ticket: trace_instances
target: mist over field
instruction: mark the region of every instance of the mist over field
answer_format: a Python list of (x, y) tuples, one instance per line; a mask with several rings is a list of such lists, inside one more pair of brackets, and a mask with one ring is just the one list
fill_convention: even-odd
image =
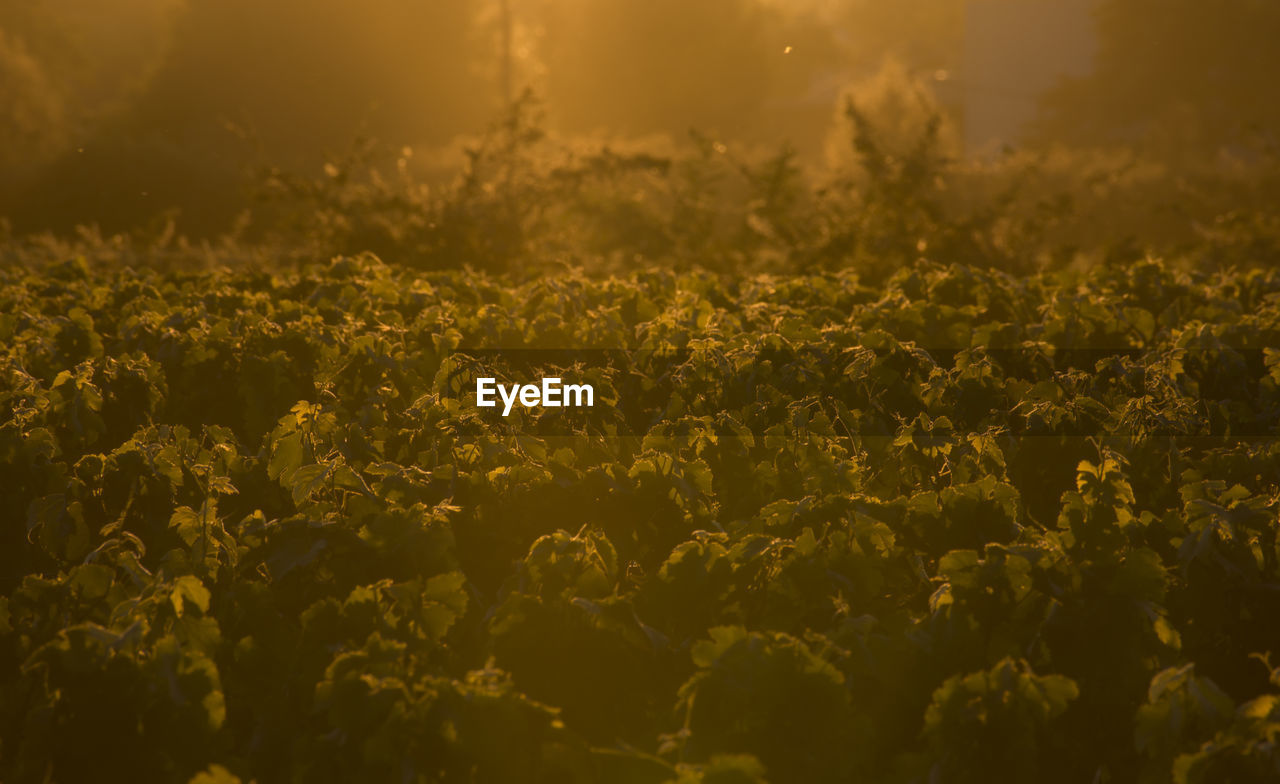
[[(1274, 171), (1277, 120), (1272, 81), (1280, 63), (1270, 42), (1280, 26), (1273, 4), (1065, 0), (910, 0), (889, 4), (860, 0), (705, 0), (694, 4), (667, 0), (474, 0), (337, 2), (217, 0), (52, 0), (0, 8), (0, 211), (17, 234), (95, 225), (110, 233), (174, 224), (178, 233), (207, 238), (241, 226), (271, 230), (274, 218), (261, 204), (265, 170), (323, 181), (323, 166), (359, 150), (377, 149), (390, 172), (401, 151), (413, 151), (397, 173), (437, 187), (451, 182), (466, 162), (462, 150), (499, 122), (527, 90), (537, 108), (534, 126), (569, 151), (641, 150), (666, 160), (689, 155), (696, 145), (691, 132), (754, 162), (789, 149), (809, 182), (864, 173), (845, 102), (854, 97), (877, 142), (898, 159), (925, 143), (937, 155), (936, 174), (961, 178), (945, 200), (977, 206), (1007, 178), (1038, 178), (1019, 199), (1073, 197), (1071, 208), (1107, 213), (1124, 210), (1087, 197), (1126, 178), (1143, 180), (1153, 192), (1190, 177), (1230, 183), (1207, 210), (1227, 213), (1259, 196), (1247, 189)], [(1108, 241), (1186, 239), (1177, 215), (1119, 222)], [(999, 174), (964, 178), (973, 161), (1005, 163)], [(1120, 202), (1153, 204), (1159, 194), (1125, 192)], [(934, 137), (919, 135), (932, 118), (940, 125)]]

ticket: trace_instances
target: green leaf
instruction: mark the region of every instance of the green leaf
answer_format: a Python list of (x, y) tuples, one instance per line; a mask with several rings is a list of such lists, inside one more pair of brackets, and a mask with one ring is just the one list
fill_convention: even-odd
[(793, 545), (795, 553), (800, 556), (807, 556), (811, 555), (817, 550), (818, 542), (812, 529), (806, 526), (803, 531), (794, 541)]
[(177, 615), (183, 616), (188, 602), (195, 605), (202, 614), (207, 613), (211, 597), (210, 592), (197, 577), (188, 575), (176, 579), (170, 595), (170, 601)]
[(971, 550), (954, 550), (944, 555), (939, 559), (938, 572), (945, 577), (954, 587), (969, 587), (975, 583), (980, 564), (978, 552)]
[(291, 486), (291, 495), (295, 505), (299, 505), (323, 487), (333, 467), (326, 464), (312, 464), (296, 469), (288, 480)]
[(1164, 644), (1174, 649), (1179, 649), (1181, 646), (1181, 638), (1179, 632), (1172, 626), (1164, 615), (1157, 615), (1153, 623), (1153, 628), (1159, 640)]
[(188, 784), (241, 784), (241, 779), (233, 774), (221, 765), (213, 764), (204, 771), (197, 774), (188, 780)]
[(691, 653), (694, 664), (699, 667), (706, 668), (712, 666), (717, 659), (737, 642), (747, 639), (748, 634), (745, 628), (741, 626), (722, 626), (709, 629), (710, 641), (700, 641), (694, 644)]
[(1237, 712), (1243, 718), (1260, 721), (1269, 719), (1280, 707), (1280, 695), (1269, 694), (1258, 697), (1240, 706)]
[(456, 620), (466, 609), (468, 598), (465, 588), (466, 576), (460, 570), (435, 576), (427, 580), (423, 595), (426, 604), (423, 609), (424, 624), (429, 635), (436, 640), (442, 639)]
[(1072, 701), (1079, 697), (1079, 688), (1073, 680), (1065, 676), (1054, 674), (1042, 676), (1037, 676), (1036, 681), (1048, 705), (1050, 716), (1057, 716), (1064, 712)]
[(199, 513), (187, 506), (182, 506), (175, 509), (170, 518), (169, 527), (175, 529), (184, 543), (191, 547), (204, 533), (205, 520)]
[(110, 567), (99, 564), (86, 564), (77, 567), (72, 571), (68, 584), (77, 590), (83, 600), (92, 601), (104, 598), (109, 591), (113, 583), (116, 571)]
[(182, 467), (183, 461), (177, 450), (172, 446), (168, 446), (158, 452), (154, 458), (154, 465), (158, 473), (167, 478), (172, 487), (179, 488), (184, 484), (184, 475)]
[(702, 459), (684, 462), (681, 468), (684, 477), (703, 495), (711, 495), (713, 488), (713, 473), (709, 465)]
[(301, 466), (303, 458), (303, 434), (296, 431), (279, 438), (273, 443), (267, 469), (269, 477), (275, 480), (282, 481), (286, 479)]

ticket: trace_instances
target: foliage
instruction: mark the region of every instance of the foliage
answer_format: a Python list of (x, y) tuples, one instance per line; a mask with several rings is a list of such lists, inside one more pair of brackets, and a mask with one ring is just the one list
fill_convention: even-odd
[(548, 133), (539, 101), (527, 93), (487, 132), (468, 144), (453, 180), (423, 177), (423, 157), (408, 147), (391, 153), (368, 141), (329, 161), (321, 178), (297, 176), (279, 168), (259, 172), (254, 210), (237, 239), (300, 260), (372, 251), (390, 263), (428, 269), (471, 267), (526, 278), (579, 266), (595, 274), (624, 274), (643, 267), (782, 273), (851, 269), (872, 285), (923, 258), (1020, 274), (1088, 264), (1134, 261), (1146, 254), (1165, 255), (1199, 267), (1225, 269), (1274, 263), (1280, 256), (1280, 228), (1262, 206), (1279, 194), (1280, 172), (1273, 155), (1191, 170), (1127, 153), (1090, 151), (1014, 152), (992, 162), (962, 158), (953, 129), (927, 87), (900, 68), (890, 67), (842, 96), (828, 143), (826, 168), (817, 172), (789, 145), (767, 153), (694, 131), (686, 145), (590, 143)]
[[(600, 281), (569, 273), (516, 285), (475, 273), (405, 271), (362, 255), (289, 273), (102, 270), (82, 261), (6, 270), (1, 276), (0, 509), (0, 779), (73, 781), (112, 774), (151, 781), (578, 781), (649, 782), (1094, 780), (1261, 781), (1275, 777), (1277, 612), (1280, 365), (1280, 276), (1273, 272), (1189, 274), (1158, 263), (1020, 278), (958, 266), (916, 263), (873, 292), (849, 274), (746, 278), (655, 271)], [(575, 421), (529, 411), (506, 421), (463, 404), (452, 385), (467, 362), (548, 364), (536, 350), (575, 348), (607, 404)]]

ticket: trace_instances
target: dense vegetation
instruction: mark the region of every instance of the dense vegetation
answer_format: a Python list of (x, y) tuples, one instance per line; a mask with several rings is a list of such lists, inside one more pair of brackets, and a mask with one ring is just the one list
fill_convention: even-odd
[[(616, 784), (1280, 781), (1280, 169), (1272, 79), (1280, 6), (1251, 0), (1101, 0), (1093, 68), (1043, 94), (1021, 150), (983, 148), (983, 94), (1024, 103), (1039, 90), (974, 58), (1024, 38), (1016, 17), (975, 18), (962, 0), (503, 1), (69, 0), (0, 7), (0, 637), (0, 782), (596, 782)], [(518, 383), (549, 375), (595, 386), (595, 408), (501, 412), (473, 405), (476, 378)]]
[[(0, 778), (7, 782), (114, 780), (551, 782), (1274, 781), (1280, 774), (1278, 503), (1280, 496), (1280, 271), (1184, 272), (1156, 261), (1026, 276), (917, 262), (872, 290), (847, 273), (759, 277), (654, 271), (597, 280), (566, 272), (519, 284), (473, 272), (408, 271), (362, 255), (292, 272), (136, 270), (72, 262), (0, 272)], [(465, 404), (452, 373), (472, 355), (535, 358), (541, 349), (575, 349), (605, 405), (579, 420), (550, 424), (529, 413), (508, 420)], [(659, 394), (618, 422), (611, 399), (638, 384)]]

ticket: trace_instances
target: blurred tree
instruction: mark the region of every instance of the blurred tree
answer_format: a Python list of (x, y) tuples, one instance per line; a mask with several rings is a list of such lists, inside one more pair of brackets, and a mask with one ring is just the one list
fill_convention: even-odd
[[(480, 126), (498, 106), (497, 90), (476, 67), (479, 55), (472, 34), (477, 0), (373, 0), (358, 4), (337, 0), (188, 0), (174, 27), (165, 59), (143, 85), (119, 95), (130, 99), (41, 172), (38, 181), (7, 201), (16, 226), (23, 229), (61, 228), (92, 221), (111, 229), (132, 226), (176, 207), (181, 230), (199, 234), (221, 231), (243, 206), (240, 190), (246, 165), (253, 163), (317, 170), (327, 153), (344, 152), (360, 135), (396, 145), (442, 141)], [(70, 96), (107, 94), (95, 73), (70, 66), (48, 77)], [(83, 27), (56, 21), (41, 28), (75, 59), (90, 50)], [(173, 0), (127, 0), (133, 4), (169, 2)], [(89, 0), (55, 0), (63, 5)]]
[(1100, 46), (1092, 75), (1067, 80), (1044, 97), (1035, 135), (1040, 139), (1092, 145), (1137, 144), (1165, 154), (1202, 155), (1205, 150), (1262, 140), (1275, 145), (1280, 127), (1280, 102), (1275, 101), (1276, 78), (1280, 71), (1280, 4), (1271, 0), (1221, 0), (1212, 4), (1194, 0), (1101, 0), (1095, 12)]
[(98, 0), (45, 0), (39, 3), (0, 3), (0, 119), (0, 163), (9, 182), (17, 181), (54, 155), (80, 143), (114, 113), (124, 107), (144, 87), (164, 57), (176, 12), (182, 0), (119, 0), (107, 6)]
[(866, 72), (880, 68), (887, 58), (903, 64), (913, 71), (933, 71), (954, 69), (960, 60), (963, 45), (965, 0), (898, 0), (888, 3), (878, 0), (841, 0), (833, 4), (831, 13), (852, 60), (859, 71)]
[(566, 130), (585, 131), (604, 129), (618, 133), (669, 133), (682, 136), (690, 127), (749, 141), (776, 140), (808, 133), (819, 141), (835, 94), (820, 94), (823, 77), (844, 64), (831, 28), (814, 16), (756, 0), (705, 0), (695, 3), (673, 0), (567, 0), (546, 4), (543, 55), (546, 64), (548, 104), (555, 122)]
[(396, 142), (446, 138), (488, 115), (494, 101), (478, 99), (471, 27), (475, 9), (473, 0), (373, 0), (358, 4), (338, 0), (189, 0), (189, 10), (180, 26), (176, 52), (134, 114), (135, 124), (185, 132), (230, 121), (252, 137), (273, 160), (292, 158), (310, 161), (327, 149), (344, 149), (361, 132)]
[(42, 158), (56, 148), (64, 124), (65, 106), (62, 97), (53, 90), (47, 73), (41, 62), (31, 55), (22, 41), (0, 29), (0, 104), (5, 107), (0, 116), (0, 165), (13, 176), (13, 170), (33, 158)]

